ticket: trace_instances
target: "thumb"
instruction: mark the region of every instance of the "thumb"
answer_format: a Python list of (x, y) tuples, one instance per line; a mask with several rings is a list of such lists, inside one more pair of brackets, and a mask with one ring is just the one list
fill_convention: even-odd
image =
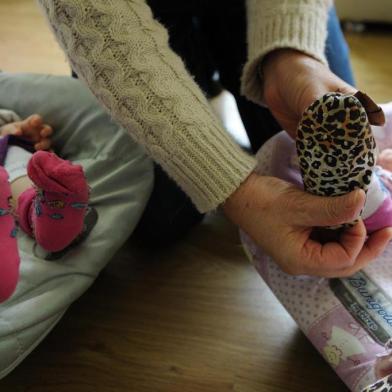
[(333, 197), (316, 196), (309, 194), (304, 194), (303, 201), (298, 205), (299, 211), (303, 211), (299, 214), (301, 222), (295, 222), (307, 227), (324, 226), (332, 226), (350, 222), (358, 218), (365, 202), (366, 196), (364, 190), (358, 189), (345, 195)]

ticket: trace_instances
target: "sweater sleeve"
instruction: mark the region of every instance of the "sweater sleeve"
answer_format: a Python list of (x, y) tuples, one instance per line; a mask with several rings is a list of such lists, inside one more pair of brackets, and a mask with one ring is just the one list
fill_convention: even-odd
[(326, 64), (325, 51), (325, 45), (327, 34), (327, 24), (328, 12), (332, 4), (332, 0), (247, 0), (248, 36), (248, 60), (244, 67), (242, 79), (242, 92), (249, 100), (262, 105), (262, 82), (259, 70), (260, 63), (266, 54), (276, 49), (289, 48), (303, 52)]
[(6, 109), (1, 109), (0, 107), (0, 127), (1, 127), (7, 124), (15, 122), (22, 120), (21, 119), (16, 113), (10, 110)]
[(201, 91), (187, 72), (180, 58), (169, 49), (167, 31), (153, 18), (150, 8), (141, 0), (38, 0), (57, 38), (68, 57), (72, 67), (86, 83), (94, 94), (116, 121), (124, 127), (169, 174), (190, 197), (201, 212), (214, 209), (236, 190), (255, 167), (255, 159), (242, 151), (222, 128)]

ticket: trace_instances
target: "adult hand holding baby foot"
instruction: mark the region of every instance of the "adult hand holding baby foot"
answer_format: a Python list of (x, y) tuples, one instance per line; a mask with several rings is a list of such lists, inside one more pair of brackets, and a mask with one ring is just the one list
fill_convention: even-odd
[(5, 125), (0, 128), (0, 136), (12, 135), (24, 138), (33, 143), (36, 150), (49, 150), (51, 146), (51, 138), (53, 131), (52, 127), (44, 123), (42, 118), (39, 114), (34, 114), (21, 121), (13, 122)]
[(294, 275), (310, 275), (328, 277), (338, 277), (349, 276), (361, 269), (372, 260), (379, 256), (392, 238), (392, 229), (388, 228), (375, 232), (367, 239), (366, 230), (362, 221), (344, 232), (341, 236), (339, 242), (329, 242), (325, 244), (321, 244), (311, 238), (312, 229), (317, 226), (331, 226), (354, 220), (358, 217), (365, 201), (365, 193), (361, 190), (357, 190), (343, 196), (335, 197), (324, 197), (312, 195), (280, 179), (252, 174), (246, 181), (228, 200), (224, 206), (224, 211), (229, 218), (251, 236), (254, 241), (279, 264), (284, 272)]
[[(332, 226), (351, 221), (358, 217), (365, 201), (364, 191), (357, 190), (340, 197), (323, 197), (311, 195), (281, 180), (252, 174), (225, 204), (225, 211), (229, 218), (245, 230), (267, 253), (271, 255), (284, 271), (293, 274), (303, 274), (330, 277), (340, 277), (352, 275), (378, 256), (385, 248), (392, 238), (392, 228), (386, 228), (375, 232), (368, 237), (362, 219), (353, 227), (344, 231), (337, 242), (329, 242), (322, 244), (312, 239), (311, 235), (314, 227)], [(333, 74), (325, 65), (310, 57), (294, 50), (279, 50), (271, 53), (263, 63), (264, 93), (265, 101), (276, 118), (294, 139), (298, 124), (305, 109), (316, 99), (330, 91), (339, 91), (343, 93), (355, 94), (356, 90)], [(383, 113), (375, 103), (363, 93), (358, 93), (357, 97), (367, 111), (370, 123), (380, 125), (384, 122)]]

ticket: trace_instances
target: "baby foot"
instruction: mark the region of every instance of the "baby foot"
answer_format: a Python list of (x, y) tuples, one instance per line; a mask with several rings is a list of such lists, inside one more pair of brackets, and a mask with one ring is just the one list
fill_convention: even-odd
[(11, 191), (8, 179), (8, 175), (4, 168), (0, 165), (0, 256), (0, 302), (4, 301), (10, 297), (14, 291), (18, 281), (19, 275), (19, 265), (20, 261), (19, 256), (16, 238), (16, 232), (14, 219), (10, 212), (10, 206), (9, 202), (11, 197)]
[(13, 135), (22, 137), (32, 142), (36, 150), (49, 150), (51, 146), (51, 138), (53, 130), (48, 124), (44, 124), (43, 120), (41, 116), (37, 114), (34, 114), (21, 121), (7, 124), (2, 127), (0, 131), (1, 136), (9, 135)]
[[(372, 134), (365, 110), (361, 103), (355, 96), (345, 95), (338, 93), (328, 93), (310, 105), (303, 115), (297, 130), (296, 146), (305, 190), (311, 193), (322, 196), (337, 196), (351, 192), (355, 189), (360, 188), (366, 192), (371, 184), (372, 170), (375, 164), (374, 156), (376, 144)], [(353, 226), (356, 222), (351, 222), (334, 228)]]
[(27, 190), (19, 197), (18, 212), (21, 227), (26, 231), (34, 236), (38, 244), (48, 251), (56, 252), (65, 248), (82, 232), (83, 228), (89, 195), (89, 190), (82, 167), (60, 158), (53, 153), (39, 151), (32, 156), (27, 169), (29, 176), (36, 188)]

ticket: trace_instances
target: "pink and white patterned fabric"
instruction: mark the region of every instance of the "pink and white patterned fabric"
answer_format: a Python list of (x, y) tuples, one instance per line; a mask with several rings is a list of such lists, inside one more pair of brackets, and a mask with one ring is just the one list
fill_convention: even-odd
[[(283, 272), (274, 261), (259, 248), (254, 243), (245, 233), (241, 233), (243, 244), (249, 257), (262, 277), (302, 330), (351, 391), (360, 391), (382, 378), (392, 374), (392, 270), (391, 266), (392, 256), (392, 245), (377, 259), (363, 270), (349, 278), (343, 279), (328, 279), (304, 276), (291, 276)], [(278, 134), (264, 145), (257, 155), (259, 163), (258, 170), (260, 174), (276, 176), (301, 185), (301, 175), (291, 162), (291, 156), (286, 148), (291, 150), (293, 141)]]

